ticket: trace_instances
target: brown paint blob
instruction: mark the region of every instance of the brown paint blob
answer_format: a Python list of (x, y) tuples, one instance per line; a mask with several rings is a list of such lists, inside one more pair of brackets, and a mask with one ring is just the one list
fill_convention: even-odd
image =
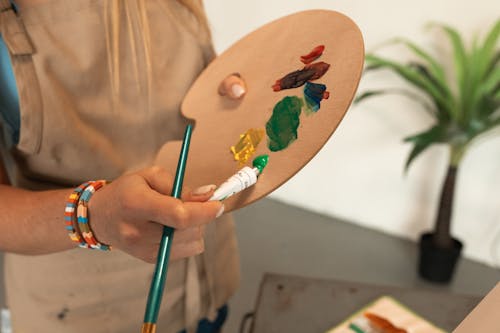
[(285, 89), (290, 89), (299, 87), (303, 85), (308, 81), (315, 80), (320, 78), (329, 70), (330, 64), (323, 62), (317, 62), (312, 64), (306, 65), (303, 69), (292, 72), (288, 74), (280, 79), (278, 79), (272, 87), (274, 91), (279, 91)]

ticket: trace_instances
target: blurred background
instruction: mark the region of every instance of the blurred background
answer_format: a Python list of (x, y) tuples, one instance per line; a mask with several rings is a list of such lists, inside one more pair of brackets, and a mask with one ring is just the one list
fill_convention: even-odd
[[(441, 188), (447, 167), (448, 151), (443, 147), (433, 146), (417, 158), (405, 174), (403, 167), (412, 146), (403, 142), (403, 138), (426, 129), (432, 121), (421, 109), (420, 105), (406, 98), (394, 95), (386, 95), (352, 107), (335, 133), (319, 154), (291, 180), (271, 195), (272, 199), (393, 235), (416, 240), (420, 233), (431, 228), (435, 220)], [(483, 36), (499, 17), (500, 5), (497, 0), (458, 1), (446, 0), (399, 1), (395, 0), (362, 1), (358, 0), (260, 0), (244, 1), (206, 0), (205, 4), (211, 24), (216, 50), (220, 53), (240, 38), (266, 23), (288, 14), (307, 9), (328, 9), (341, 12), (355, 21), (362, 31), (367, 52), (377, 49), (377, 53), (402, 61), (415, 58), (408, 50), (397, 46), (385, 47), (379, 51), (377, 47), (393, 37), (406, 37), (438, 57), (451, 55), (451, 48), (445, 36), (437, 29), (426, 29), (426, 23), (435, 22), (448, 24), (456, 28), (469, 43), (475, 34)], [(465, 157), (458, 172), (452, 220), (452, 234), (464, 242), (463, 256), (493, 266), (500, 266), (500, 138), (498, 130), (475, 143)], [(382, 71), (368, 74), (362, 78), (358, 93), (376, 87), (407, 85), (391, 73)]]

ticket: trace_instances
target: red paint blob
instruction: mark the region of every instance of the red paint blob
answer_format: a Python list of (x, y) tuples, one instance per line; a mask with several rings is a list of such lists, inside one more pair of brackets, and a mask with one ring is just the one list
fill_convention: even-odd
[(386, 319), (372, 313), (365, 313), (364, 315), (370, 322), (373, 325), (384, 333), (408, 333), (407, 330), (394, 326), (391, 322)]
[(309, 53), (309, 54), (301, 56), (300, 59), (304, 64), (310, 64), (321, 56), (325, 48), (325, 46), (324, 45), (320, 45), (316, 47)]

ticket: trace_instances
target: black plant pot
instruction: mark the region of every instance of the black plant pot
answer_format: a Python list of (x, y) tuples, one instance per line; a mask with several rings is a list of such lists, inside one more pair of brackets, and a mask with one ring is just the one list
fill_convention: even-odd
[(440, 283), (446, 283), (450, 281), (453, 275), (454, 270), (462, 249), (462, 243), (454, 238), (453, 241), (453, 247), (449, 249), (436, 248), (432, 240), (432, 233), (426, 233), (421, 235), (420, 244), (420, 253), (419, 268), (418, 268), (420, 276), (429, 281)]

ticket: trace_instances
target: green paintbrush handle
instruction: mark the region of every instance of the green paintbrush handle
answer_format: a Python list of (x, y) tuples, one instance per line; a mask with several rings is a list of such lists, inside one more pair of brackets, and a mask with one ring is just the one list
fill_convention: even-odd
[[(156, 266), (149, 292), (144, 319), (142, 332), (154, 332), (156, 328), (156, 324), (160, 307), (167, 274), (169, 257), (174, 234), (174, 229), (166, 226), (163, 229), (163, 233), (158, 254)], [(187, 160), (192, 130), (192, 125), (187, 125), (180, 154), (172, 192), (172, 197), (176, 198), (180, 198), (181, 194), (184, 176)]]

